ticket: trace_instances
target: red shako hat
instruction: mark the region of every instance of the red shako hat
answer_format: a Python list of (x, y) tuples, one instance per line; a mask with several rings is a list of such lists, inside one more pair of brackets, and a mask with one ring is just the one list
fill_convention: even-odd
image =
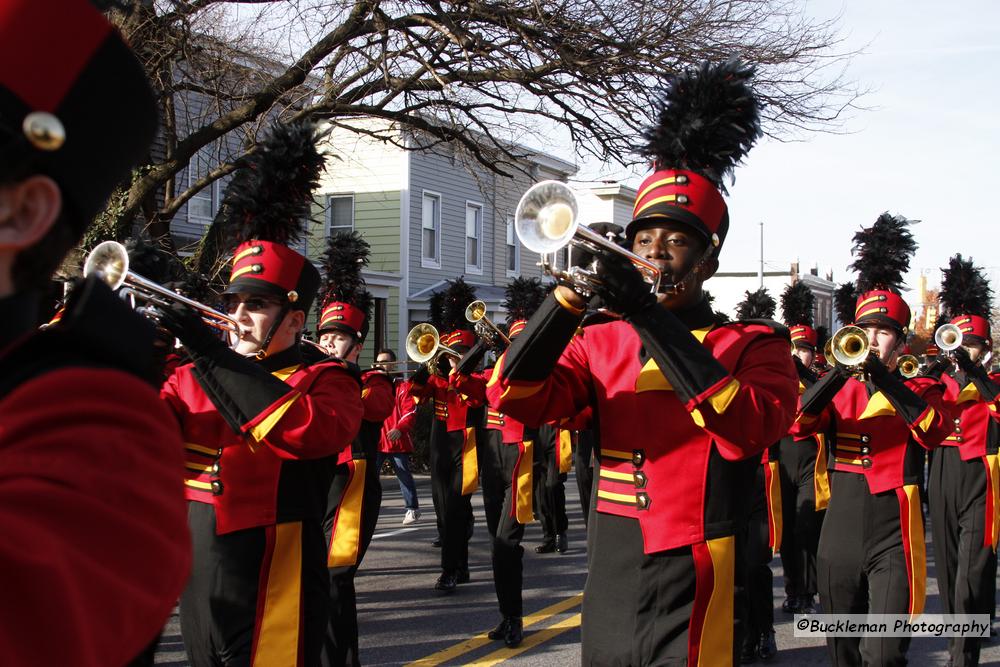
[(910, 309), (899, 293), (903, 285), (903, 276), (909, 267), (910, 259), (918, 247), (908, 227), (914, 222), (903, 217), (882, 213), (871, 227), (865, 228), (855, 234), (852, 253), (857, 257), (850, 267), (859, 273), (857, 284), (859, 294), (856, 299), (854, 323), (859, 326), (867, 324), (885, 325), (905, 334), (909, 326), (911, 316)]

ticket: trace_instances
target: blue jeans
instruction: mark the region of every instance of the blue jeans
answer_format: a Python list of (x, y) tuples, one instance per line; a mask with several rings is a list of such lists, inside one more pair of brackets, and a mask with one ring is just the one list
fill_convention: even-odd
[(377, 470), (381, 470), (384, 461), (387, 457), (391, 462), (399, 482), (400, 488), (406, 509), (419, 509), (419, 505), (417, 497), (415, 485), (409, 466), (409, 461), (410, 455), (407, 453), (392, 453), (388, 454), (379, 452), (377, 462)]

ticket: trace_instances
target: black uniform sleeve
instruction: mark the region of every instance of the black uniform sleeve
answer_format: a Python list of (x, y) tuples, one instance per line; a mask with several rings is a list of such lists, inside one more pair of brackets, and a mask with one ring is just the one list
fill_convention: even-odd
[(463, 355), (457, 366), (457, 373), (464, 375), (470, 375), (477, 370), (480, 363), (489, 349), (489, 347), (484, 341), (480, 339)]
[(801, 398), (800, 412), (807, 415), (816, 416), (822, 412), (844, 385), (850, 376), (841, 366), (834, 366), (830, 371), (804, 392)]
[(506, 378), (517, 381), (540, 381), (545, 379), (554, 369), (562, 353), (576, 332), (583, 317), (583, 313), (574, 313), (559, 303), (554, 294), (550, 293), (536, 312), (530, 319), (523, 332), (515, 338), (505, 354), (503, 373)]
[(954, 352), (956, 361), (979, 392), (982, 397), (988, 402), (993, 402), (1000, 393), (1000, 389), (988, 376), (982, 365), (974, 362), (969, 358), (968, 354), (964, 348), (959, 347)]
[(218, 347), (206, 353), (192, 354), (195, 370), (194, 375), (222, 416), (236, 433), (242, 433), (242, 427), (290, 392), (290, 387), (258, 364), (227, 348), (220, 342)]

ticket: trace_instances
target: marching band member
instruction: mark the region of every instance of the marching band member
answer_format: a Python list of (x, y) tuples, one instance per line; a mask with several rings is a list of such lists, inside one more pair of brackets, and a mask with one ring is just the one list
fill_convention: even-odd
[[(945, 386), (945, 397), (954, 429), (931, 454), (928, 493), (938, 586), (946, 614), (985, 614), (993, 612), (996, 587), (996, 551), (1000, 514), (997, 507), (999, 481), (997, 461), (997, 399), (1000, 389), (987, 375), (985, 365), (992, 343), (989, 319), (993, 292), (980, 269), (959, 255), (951, 258), (943, 277), (939, 300), (962, 334), (961, 345), (953, 353), (955, 364), (940, 376)], [(953, 637), (949, 639), (950, 664), (956, 667), (979, 664), (980, 638)]]
[(572, 417), (590, 405), (600, 433), (597, 499), (589, 530), (589, 572), (583, 601), (582, 660), (584, 665), (729, 664), (734, 660), (733, 624), (734, 516), (745, 499), (762, 451), (786, 433), (792, 421), (796, 383), (786, 331), (776, 326), (736, 323), (718, 326), (701, 287), (715, 272), (729, 222), (720, 181), (759, 136), (757, 105), (749, 86), (752, 70), (732, 61), (722, 65), (706, 65), (672, 79), (660, 110), (658, 126), (646, 132), (656, 169), (641, 185), (626, 235), (628, 247), (660, 268), (666, 288), (655, 295), (632, 262), (610, 251), (599, 252), (599, 281), (593, 289), (621, 319), (588, 327), (575, 336), (587, 303), (583, 290), (560, 284), (498, 363), (488, 389), (491, 404), (527, 423)]
[[(361, 397), (363, 406), (361, 427), (351, 446), (340, 453), (329, 493), (324, 528), (329, 546), (327, 563), (330, 577), (330, 612), (322, 658), (323, 667), (359, 666), (357, 609), (354, 578), (374, 534), (382, 498), (382, 489), (376, 464), (381, 426), (393, 410), (393, 386), (384, 370), (375, 368), (362, 373)], [(356, 364), (369, 330), (372, 299), (361, 273), (368, 261), (370, 246), (357, 232), (335, 234), (330, 240), (324, 258), (325, 287), (317, 327), (320, 345), (335, 358)]]
[(191, 558), (181, 483), (183, 445), (174, 419), (157, 396), (162, 370), (154, 361), (155, 327), (132, 311), (95, 276), (75, 287), (59, 321), (40, 332), (39, 296), (49, 289), (51, 276), (117, 187), (148, 151), (157, 127), (157, 109), (143, 69), (120, 35), (87, 0), (7, 0), (0, 11), (0, 249), (0, 559), (3, 599), (0, 609), (0, 654), (5, 665), (122, 665), (137, 655), (160, 631), (187, 577)]
[[(896, 367), (910, 320), (910, 310), (898, 292), (915, 247), (906, 219), (886, 214), (854, 236), (856, 260), (852, 266), (859, 274), (854, 323), (863, 330), (870, 352), (862, 358), (863, 341), (854, 338), (864, 379), (856, 379), (839, 364), (801, 396), (800, 411), (793, 433), (796, 437), (828, 432), (836, 436), (829, 455), (830, 499), (822, 527), (817, 560), (820, 599), (826, 613), (921, 614), (924, 605), (926, 572), (922, 508), (918, 486), (923, 471), (924, 451), (938, 445), (950, 429), (942, 403), (942, 387), (936, 380), (925, 378), (902, 379)], [(834, 666), (863, 664), (904, 665), (910, 637), (868, 637), (829, 637), (827, 641)]]
[[(786, 436), (780, 440), (778, 457), (783, 508), (782, 516), (781, 559), (784, 573), (786, 598), (782, 605), (784, 611), (790, 613), (815, 613), (814, 598), (817, 592), (816, 571), (816, 553), (822, 520), (821, 512), (830, 498), (826, 473), (826, 434), (819, 433), (803, 437)], [(801, 281), (787, 287), (781, 297), (784, 320), (790, 331), (793, 347), (793, 357), (799, 376), (799, 388), (801, 393), (816, 383), (817, 377), (812, 369), (817, 351), (818, 335), (813, 327), (814, 297), (810, 289)]]
[(180, 601), (181, 631), (190, 661), (195, 667), (222, 663), (245, 665), (318, 665), (327, 618), (329, 581), (322, 523), (335, 455), (347, 447), (358, 430), (362, 414), (358, 379), (343, 362), (331, 359), (309, 365), (304, 362), (298, 341), (321, 278), (314, 265), (288, 245), (296, 242), (309, 207), (309, 195), (323, 166), (311, 125), (277, 126), (258, 152), (249, 156), (228, 187), (219, 215), (232, 237), (246, 239), (235, 248), (230, 279), (224, 295), (226, 311), (238, 322), (241, 335), (231, 349), (219, 340), (192, 310), (183, 305), (164, 309), (162, 324), (185, 345), (194, 363), (178, 367), (161, 392), (182, 428), (187, 456), (185, 479), (189, 526), (195, 544), (192, 577)]
[[(478, 487), (478, 470), (476, 436), (476, 425), (482, 421), (473, 409), (479, 405), (456, 389), (451, 372), (452, 362), (446, 354), (438, 356), (433, 375), (425, 365), (411, 377), (411, 395), (420, 400), (433, 399), (435, 416), (431, 429), (429, 446), (432, 490), (442, 548), (441, 557), (442, 572), (435, 584), (435, 589), (447, 593), (453, 592), (458, 584), (469, 581), (468, 560), (468, 547), (473, 519), (470, 496)], [(460, 278), (449, 283), (448, 288), (440, 294), (440, 313), (432, 312), (432, 319), (438, 319), (447, 333), (442, 334), (440, 343), (462, 355), (475, 344), (475, 337), (464, 315), (467, 305), (476, 299), (474, 289)]]

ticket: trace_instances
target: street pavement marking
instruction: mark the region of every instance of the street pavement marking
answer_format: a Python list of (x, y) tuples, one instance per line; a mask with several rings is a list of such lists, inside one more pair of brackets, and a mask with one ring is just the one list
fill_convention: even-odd
[(528, 635), (517, 648), (503, 648), (487, 655), (480, 659), (465, 663), (467, 667), (491, 667), (516, 656), (549, 640), (562, 633), (581, 626), (582, 614), (578, 613), (548, 627)]
[[(443, 650), (407, 664), (407, 667), (416, 666), (431, 666), (440, 665), (447, 661), (493, 643), (485, 632)], [(523, 620), (523, 627), (527, 628), (533, 625), (544, 621), (559, 613), (564, 612), (581, 604), (583, 596), (582, 592), (577, 594), (527, 616)], [(509, 656), (518, 654), (518, 649), (503, 649), (503, 652)]]
[(420, 530), (420, 528), (404, 528), (402, 529), (396, 529), (398, 530), (373, 535), (371, 539), (377, 539), (399, 535)]

